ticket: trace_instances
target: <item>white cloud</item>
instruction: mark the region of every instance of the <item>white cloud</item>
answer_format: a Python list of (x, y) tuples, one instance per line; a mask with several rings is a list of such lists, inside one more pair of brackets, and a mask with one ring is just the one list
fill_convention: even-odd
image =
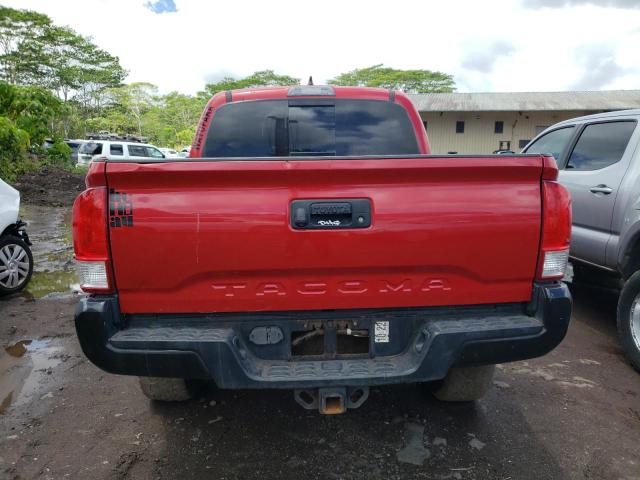
[(615, 48), (609, 44), (597, 44), (595, 45), (586, 45), (579, 47), (575, 50), (576, 57), (583, 70), (582, 75), (572, 86), (577, 90), (596, 90), (605, 88), (615, 80), (626, 75), (631, 70), (618, 64)]
[[(202, 89), (206, 81), (215, 80), (227, 74), (244, 75), (267, 68), (306, 80), (311, 74), (317, 84), (342, 72), (379, 63), (398, 68), (425, 68), (454, 74), (460, 90), (510, 91), (570, 89), (584, 77), (584, 57), (575, 54), (592, 45), (608, 45), (606, 55), (620, 68), (617, 76), (601, 88), (640, 88), (637, 49), (629, 47), (632, 39), (637, 44), (640, 10), (598, 7), (592, 2), (567, 1), (565, 8), (526, 8), (517, 0), (507, 3), (501, 0), (442, 2), (398, 0), (391, 7), (388, 2), (357, 0), (344, 1), (328, 0), (313, 4), (290, 0), (275, 2), (244, 0), (241, 7), (223, 8), (220, 3), (194, 0), (175, 0), (176, 12), (158, 15), (145, 7), (146, 0), (55, 0), (3, 0), (7, 6), (37, 10), (85, 35), (92, 36), (97, 44), (120, 58), (122, 65), (131, 73), (126, 81), (148, 81), (158, 85), (162, 92), (173, 90), (189, 93)], [(481, 51), (483, 68), (474, 67), (473, 56), (481, 45), (493, 45), (497, 41), (509, 46), (507, 53)], [(596, 50), (593, 65), (599, 65)]]
[(496, 40), (487, 42), (475, 42), (466, 48), (461, 61), (461, 67), (468, 70), (474, 70), (486, 74), (490, 73), (493, 69), (496, 63), (504, 57), (513, 54), (516, 50), (514, 45), (504, 40)]

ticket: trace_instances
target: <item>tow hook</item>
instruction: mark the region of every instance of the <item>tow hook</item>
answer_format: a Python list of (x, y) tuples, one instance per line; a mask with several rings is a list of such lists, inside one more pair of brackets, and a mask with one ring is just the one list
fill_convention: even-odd
[(318, 409), (321, 414), (331, 415), (344, 413), (349, 408), (358, 408), (366, 401), (369, 395), (369, 387), (328, 387), (317, 389), (302, 389), (294, 391), (294, 397), (297, 403), (306, 409)]

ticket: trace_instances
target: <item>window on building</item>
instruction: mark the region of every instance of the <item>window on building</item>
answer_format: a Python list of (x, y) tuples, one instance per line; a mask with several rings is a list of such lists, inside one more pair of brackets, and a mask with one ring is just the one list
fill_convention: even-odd
[(549, 127), (547, 126), (544, 125), (540, 126), (536, 126), (535, 129), (535, 136), (537, 136)]
[(464, 133), (465, 127), (465, 122), (463, 121), (457, 121), (456, 124), (456, 133)]
[(425, 130), (426, 131), (428, 127), (428, 123), (427, 121), (423, 121), (423, 123)]
[(531, 140), (532, 139), (522, 139), (520, 140), (519, 141), (519, 149), (521, 149), (525, 147)]
[(636, 125), (635, 121), (612, 122), (588, 125), (583, 131), (572, 152), (566, 165), (566, 169), (583, 170), (598, 170), (616, 163), (621, 159)]
[(494, 125), (494, 133), (497, 134), (502, 134), (504, 129), (504, 122), (502, 121), (496, 121)]

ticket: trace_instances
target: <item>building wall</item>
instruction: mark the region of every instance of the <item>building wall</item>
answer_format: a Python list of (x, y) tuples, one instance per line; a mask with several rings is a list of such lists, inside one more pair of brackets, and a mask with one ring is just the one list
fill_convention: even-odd
[[(433, 154), (445, 154), (449, 152), (485, 154), (491, 153), (500, 148), (500, 141), (510, 142), (510, 149), (517, 153), (521, 150), (520, 141), (531, 140), (544, 128), (563, 120), (597, 112), (572, 111), (513, 112), (419, 112), (423, 120), (427, 122), (427, 132)], [(503, 121), (503, 134), (494, 133), (495, 121)], [(464, 133), (456, 133), (456, 121), (464, 121)]]

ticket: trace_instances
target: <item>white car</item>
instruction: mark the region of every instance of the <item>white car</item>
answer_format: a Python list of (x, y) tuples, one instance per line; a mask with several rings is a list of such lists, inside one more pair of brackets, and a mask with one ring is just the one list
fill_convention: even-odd
[(0, 296), (17, 292), (23, 289), (30, 280), (33, 270), (33, 256), (30, 248), (31, 244), (25, 230), (26, 224), (18, 219), (20, 200), (20, 195), (18, 191), (0, 179)]
[(165, 158), (181, 158), (180, 153), (174, 149), (166, 148), (159, 148), (159, 149), (165, 156)]
[(129, 160), (155, 158), (161, 159), (166, 157), (157, 147), (149, 144), (121, 141), (113, 141), (91, 140), (81, 146), (78, 152), (78, 157), (77, 166), (88, 166), (92, 160), (101, 157), (105, 157), (110, 160), (124, 159)]

